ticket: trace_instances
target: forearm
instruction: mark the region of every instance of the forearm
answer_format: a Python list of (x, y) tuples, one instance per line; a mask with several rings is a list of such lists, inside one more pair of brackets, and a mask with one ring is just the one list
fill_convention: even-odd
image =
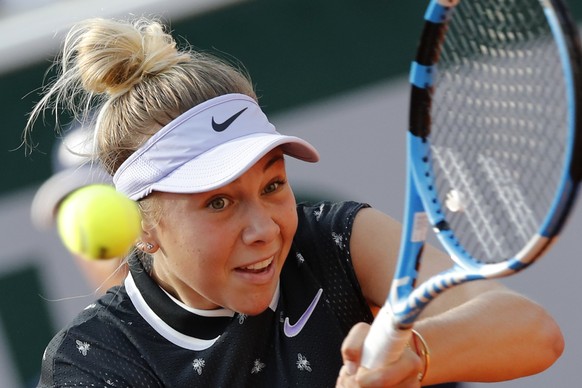
[[(423, 384), (427, 385), (450, 381), (472, 381), (489, 382), (513, 379), (541, 372), (553, 364), (563, 351), (563, 339), (559, 327), (541, 306), (513, 292), (494, 280), (471, 281), (452, 288), (430, 302), (415, 325), (416, 330), (424, 337), (431, 351), (431, 363)], [(380, 305), (384, 302), (396, 264), (398, 244), (394, 237), (400, 235), (398, 226), (394, 221), (371, 209), (363, 209), (357, 216), (350, 242), (354, 266), (364, 294), (370, 303)], [(421, 284), (431, 277), (451, 267), (453, 263), (445, 253), (426, 245), (417, 283)], [(362, 337), (354, 336), (345, 341), (343, 353), (344, 360), (358, 364)], [(391, 373), (396, 373), (393, 368), (387, 367), (372, 378), (389, 379)], [(383, 239), (382, 236), (393, 236)]]
[(540, 306), (521, 296), (504, 289), (488, 291), (464, 303), (441, 314), (418, 321), (415, 327), (425, 339), (431, 349), (431, 361), (429, 370), (423, 384), (427, 385), (447, 381), (475, 381), (488, 382), (512, 379), (541, 372), (550, 366), (561, 355), (563, 348), (563, 340), (560, 329), (552, 318)]

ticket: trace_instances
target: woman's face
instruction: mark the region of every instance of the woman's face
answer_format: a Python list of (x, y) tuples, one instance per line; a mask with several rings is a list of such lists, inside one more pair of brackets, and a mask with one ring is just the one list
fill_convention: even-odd
[(162, 209), (160, 222), (148, 232), (160, 248), (154, 255), (154, 276), (162, 287), (189, 306), (201, 309), (212, 309), (220, 306), (249, 315), (257, 314), (267, 309), (276, 289), (280, 273), (297, 227), (297, 219), (295, 198), (287, 181), (285, 165), (282, 151), (275, 148), (238, 179), (223, 187), (209, 192), (192, 194), (155, 193)]

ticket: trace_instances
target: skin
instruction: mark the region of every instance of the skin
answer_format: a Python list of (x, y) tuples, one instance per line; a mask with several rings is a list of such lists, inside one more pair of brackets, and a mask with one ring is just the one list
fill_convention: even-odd
[[(156, 224), (144, 226), (143, 242), (154, 244), (153, 276), (162, 287), (187, 305), (200, 309), (226, 308), (249, 315), (259, 314), (267, 308), (273, 297), (283, 265), (297, 227), (296, 202), (287, 180), (283, 153), (276, 148), (260, 160), (237, 180), (219, 189), (204, 193), (188, 194), (154, 193), (161, 208), (161, 219)], [(550, 366), (562, 353), (564, 344), (560, 330), (554, 321), (541, 306), (493, 281), (470, 282), (445, 292), (428, 306), (415, 326), (430, 346), (431, 362), (423, 383), (428, 385), (448, 381), (500, 381), (538, 373)], [(398, 255), (400, 223), (375, 209), (363, 209), (355, 218), (350, 245), (354, 267), (364, 294), (372, 306), (382, 304), (387, 295)], [(370, 370), (359, 366), (363, 342), (370, 326), (362, 323), (355, 326), (344, 341), (341, 351), (344, 363), (337, 380), (337, 387), (419, 387), (418, 372), (423, 369), (422, 361), (410, 348), (393, 364)], [(452, 265), (448, 256), (428, 246), (419, 276), (419, 282)]]
[[(219, 189), (203, 193), (189, 194), (155, 193), (162, 207), (162, 217), (159, 223), (144, 236), (144, 240), (155, 243), (159, 248), (154, 255), (154, 277), (165, 289), (187, 305), (200, 309), (211, 309), (223, 307), (249, 315), (259, 314), (267, 308), (276, 290), (279, 277), (297, 227), (296, 202), (291, 188), (287, 183), (285, 164), (282, 151), (277, 149), (266, 155), (237, 180)], [(251, 269), (254, 264), (258, 269)]]

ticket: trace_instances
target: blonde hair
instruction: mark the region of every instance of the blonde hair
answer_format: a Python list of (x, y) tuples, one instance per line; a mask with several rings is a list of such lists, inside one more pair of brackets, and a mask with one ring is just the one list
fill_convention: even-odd
[(44, 88), (44, 95), (32, 111), (24, 134), (29, 134), (35, 121), (46, 108), (52, 109), (58, 119), (58, 110), (62, 108), (72, 113), (74, 118), (84, 123), (94, 116), (96, 155), (110, 174), (114, 174), (121, 164), (152, 135), (169, 122), (192, 107), (217, 96), (230, 93), (241, 93), (257, 99), (248, 75), (239, 68), (211, 55), (190, 49), (178, 50), (176, 42), (159, 21), (151, 19), (141, 18), (131, 21), (112, 20), (98, 18), (87, 20), (73, 26), (66, 37), (61, 55), (54, 64), (57, 68), (57, 77)]

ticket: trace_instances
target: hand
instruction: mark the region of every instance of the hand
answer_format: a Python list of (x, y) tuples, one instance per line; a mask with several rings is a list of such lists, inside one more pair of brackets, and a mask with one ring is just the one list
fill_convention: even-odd
[(341, 369), (336, 383), (336, 387), (348, 388), (355, 387), (363, 388), (364, 387), (384, 387), (417, 388), (421, 386), (418, 376), (422, 368), (422, 362), (418, 355), (409, 348), (407, 348), (398, 361), (390, 365), (386, 365), (375, 369), (368, 369), (360, 366), (363, 344), (371, 325), (364, 323), (357, 323), (350, 331), (348, 335), (343, 342), (341, 351), (344, 364)]

